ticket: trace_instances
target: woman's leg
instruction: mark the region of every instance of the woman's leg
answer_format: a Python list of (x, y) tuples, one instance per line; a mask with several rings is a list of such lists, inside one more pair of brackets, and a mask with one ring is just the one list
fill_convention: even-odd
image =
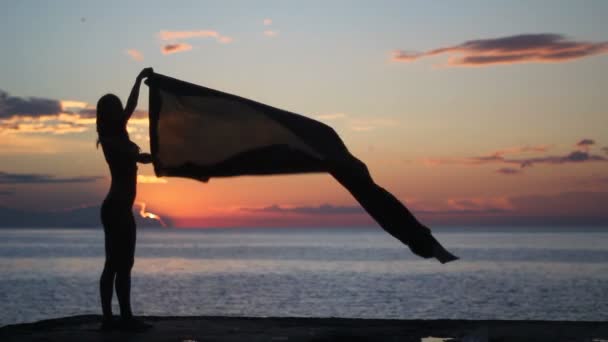
[(103, 319), (105, 321), (111, 320), (112, 316), (112, 298), (113, 294), (114, 282), (116, 272), (112, 267), (107, 257), (100, 279), (99, 283), (101, 303), (102, 307)]
[(131, 269), (127, 268), (122, 268), (116, 273), (115, 286), (120, 308), (120, 314), (123, 319), (129, 319), (133, 317), (130, 301), (131, 277)]
[(99, 283), (100, 297), (101, 301), (103, 318), (104, 322), (110, 322), (112, 318), (112, 301), (114, 286), (114, 282), (116, 270), (113, 260), (114, 248), (111, 233), (112, 229), (111, 224), (111, 213), (108, 204), (104, 201), (101, 208), (101, 219), (104, 229), (104, 237), (105, 259), (104, 267), (100, 277)]
[(120, 258), (118, 262), (115, 282), (115, 286), (120, 308), (121, 316), (124, 319), (131, 319), (133, 315), (131, 307), (130, 295), (131, 289), (131, 272), (134, 262), (135, 238), (135, 223), (131, 211), (127, 215), (123, 215), (121, 222), (121, 229), (123, 229), (121, 236), (121, 241), (119, 242), (120, 250), (119, 252)]

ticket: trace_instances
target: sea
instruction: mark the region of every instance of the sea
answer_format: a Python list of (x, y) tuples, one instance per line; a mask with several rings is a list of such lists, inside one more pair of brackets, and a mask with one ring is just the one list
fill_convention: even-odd
[[(439, 227), (433, 229), (434, 236), (461, 259), (447, 264), (416, 257), (403, 245), (379, 228), (245, 228), (211, 229), (139, 228), (132, 284), (132, 304), (136, 315), (173, 316), (206, 315), (218, 316), (331, 317), (403, 319), (485, 319), (603, 321), (608, 320), (608, 228), (562, 227)], [(80, 314), (100, 314), (98, 279), (104, 263), (103, 231), (99, 229), (0, 229), (0, 326)]]

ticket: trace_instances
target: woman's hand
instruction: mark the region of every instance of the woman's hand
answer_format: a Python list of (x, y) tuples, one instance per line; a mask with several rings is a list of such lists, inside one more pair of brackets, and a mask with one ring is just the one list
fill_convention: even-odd
[(143, 80), (141, 79), (147, 78), (153, 75), (154, 73), (152, 66), (147, 68), (144, 68), (137, 77), (138, 80)]
[(138, 162), (144, 164), (148, 164), (153, 162), (153, 156), (149, 153), (139, 153), (137, 159)]

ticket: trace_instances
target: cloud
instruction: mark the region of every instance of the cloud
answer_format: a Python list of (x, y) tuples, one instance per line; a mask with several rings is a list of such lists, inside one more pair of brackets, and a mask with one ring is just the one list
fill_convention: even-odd
[(19, 97), (11, 96), (6, 92), (0, 90), (0, 133), (45, 133), (62, 134), (86, 131), (85, 122), (80, 121), (81, 116), (71, 111), (75, 110), (79, 110), (86, 107), (86, 103), (80, 101), (64, 100), (58, 100), (45, 98), (29, 97)]
[(279, 31), (275, 30), (266, 30), (263, 32), (265, 36), (270, 37), (274, 37), (278, 35), (279, 35)]
[(566, 155), (562, 156), (550, 156), (517, 160), (506, 160), (503, 162), (514, 163), (518, 163), (522, 167), (529, 167), (535, 164), (555, 164), (577, 163), (588, 162), (604, 162), (608, 161), (608, 158), (601, 156), (597, 155), (593, 155), (587, 152), (583, 151), (573, 151)]
[[(226, 44), (226, 43), (230, 43), (234, 40), (231, 37), (222, 35), (219, 32), (211, 30), (182, 31), (168, 31), (164, 30), (159, 32), (159, 38), (164, 41), (175, 40), (179, 40), (195, 38), (215, 38), (218, 42)], [(174, 43), (170, 45), (175, 45)]]
[(356, 132), (366, 132), (381, 128), (398, 126), (399, 122), (393, 119), (385, 117), (362, 118), (352, 117), (345, 113), (338, 112), (336, 113), (329, 113), (313, 115), (313, 118), (323, 121), (338, 121), (349, 129)]
[(569, 40), (565, 36), (558, 34), (545, 33), (541, 34), (525, 34), (488, 39), (470, 40), (458, 45), (443, 47), (424, 52), (416, 52), (400, 50), (394, 51), (392, 55), (392, 61), (399, 62), (410, 62), (427, 57), (445, 54), (449, 55), (447, 66), (483, 66), (501, 64), (530, 63), (550, 63), (565, 62), (586, 57), (608, 53), (608, 42), (590, 42)]
[(105, 178), (102, 176), (84, 176), (74, 177), (58, 178), (52, 175), (45, 174), (25, 173), (9, 173), (0, 171), (0, 184), (42, 184), (65, 183), (90, 183)]
[(137, 183), (146, 184), (165, 184), (169, 182), (165, 179), (154, 176), (142, 175), (138, 175), (137, 178)]
[[(518, 165), (522, 168), (530, 167), (536, 164), (543, 164), (556, 165), (572, 163), (595, 162), (608, 162), (608, 158), (600, 155), (592, 154), (588, 151), (588, 147), (596, 143), (590, 139), (582, 139), (576, 146), (584, 146), (586, 150), (577, 150), (564, 155), (554, 155), (535, 157), (514, 159), (505, 157), (505, 155), (520, 154), (530, 152), (543, 152), (548, 149), (548, 145), (528, 146), (499, 150), (488, 155), (463, 158), (428, 158), (423, 160), (423, 163), (428, 166), (434, 166), (444, 164), (478, 165), (482, 165), (495, 163), (502, 164)], [(514, 174), (513, 169), (507, 168), (497, 170), (497, 172), (504, 174)]]
[(135, 49), (128, 49), (126, 52), (133, 60), (138, 61), (143, 61), (144, 58), (142, 53), (139, 51)]
[(605, 154), (608, 154), (608, 145), (607, 147), (603, 147), (602, 150)]
[(30, 115), (35, 116), (57, 114), (62, 111), (62, 106), (60, 101), (45, 98), (31, 97), (19, 97), (11, 96), (6, 92), (0, 89), (0, 119), (10, 117), (14, 115)]
[(475, 198), (453, 199), (448, 199), (447, 201), (448, 209), (440, 209), (433, 211), (426, 210), (427, 213), (440, 213), (444, 214), (467, 213), (496, 213), (509, 211), (513, 209), (513, 207), (508, 198), (497, 197), (499, 198)]
[(582, 139), (575, 145), (580, 147), (594, 145), (595, 143), (596, 142), (592, 139)]
[(13, 134), (48, 133), (58, 135), (70, 133), (80, 133), (88, 130), (90, 125), (95, 124), (95, 119), (78, 114), (66, 113), (58, 113), (60, 114), (34, 116), (28, 115), (14, 115), (6, 119), (0, 119), (0, 133)]
[(372, 118), (370, 119), (353, 119), (349, 120), (348, 125), (351, 130), (358, 132), (365, 132), (374, 130), (378, 128), (385, 127), (393, 127), (398, 125), (399, 123), (393, 119), (381, 118)]
[(320, 120), (330, 121), (340, 119), (346, 118), (348, 116), (344, 113), (326, 113), (328, 114), (323, 114), (315, 115), (314, 118)]
[(268, 26), (272, 25), (273, 22), (272, 19), (267, 18), (263, 20), (263, 24), (264, 26)]
[(577, 147), (583, 151), (584, 151), (588, 152), (590, 149), (595, 143), (596, 142), (592, 139), (581, 139), (576, 145)]
[(162, 53), (166, 55), (176, 53), (188, 51), (192, 49), (192, 45), (185, 43), (176, 43), (174, 44), (168, 44), (163, 46), (161, 50)]
[(15, 194), (16, 192), (13, 190), (0, 190), (0, 196), (10, 196)]
[(239, 208), (243, 211), (273, 213), (287, 213), (311, 215), (324, 215), (347, 214), (366, 214), (362, 207), (358, 206), (339, 206), (328, 204), (322, 204), (318, 206), (288, 206), (275, 204), (270, 206), (258, 208)]
[(442, 164), (452, 164), (475, 165), (479, 165), (498, 162), (505, 162), (505, 155), (516, 155), (534, 152), (545, 152), (550, 149), (551, 145), (524, 145), (526, 146), (511, 147), (495, 151), (487, 155), (462, 158), (427, 158), (423, 160), (423, 163), (428, 166), (434, 166)]
[(521, 169), (520, 169), (505, 167), (506, 168), (501, 168), (495, 171), (498, 173), (505, 175), (515, 175), (520, 174), (522, 173)]
[[(50, 134), (59, 135), (71, 133), (80, 133), (90, 130), (96, 121), (96, 109), (88, 107), (87, 102), (71, 100), (59, 100), (43, 98), (25, 98), (9, 96), (6, 92), (0, 91), (0, 127), (0, 134)], [(148, 114), (144, 111), (136, 111), (129, 121), (129, 126), (136, 125), (148, 125)]]

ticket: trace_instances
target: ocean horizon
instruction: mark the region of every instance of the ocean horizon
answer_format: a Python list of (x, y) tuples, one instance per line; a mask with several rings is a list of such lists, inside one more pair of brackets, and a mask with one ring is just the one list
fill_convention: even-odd
[[(380, 318), (409, 319), (515, 319), (595, 321), (608, 319), (608, 227), (549, 227), (499, 227), (434, 227), (433, 231), (438, 240), (462, 259), (445, 265), (416, 257), (406, 247), (377, 227), (361, 228), (227, 228), (201, 229), (139, 228), (133, 279), (132, 307), (137, 315), (176, 316), (240, 316)], [(99, 314), (98, 281), (104, 258), (102, 228), (1, 228), (0, 233), (0, 299), (4, 308), (0, 313), (0, 326), (81, 314)]]

